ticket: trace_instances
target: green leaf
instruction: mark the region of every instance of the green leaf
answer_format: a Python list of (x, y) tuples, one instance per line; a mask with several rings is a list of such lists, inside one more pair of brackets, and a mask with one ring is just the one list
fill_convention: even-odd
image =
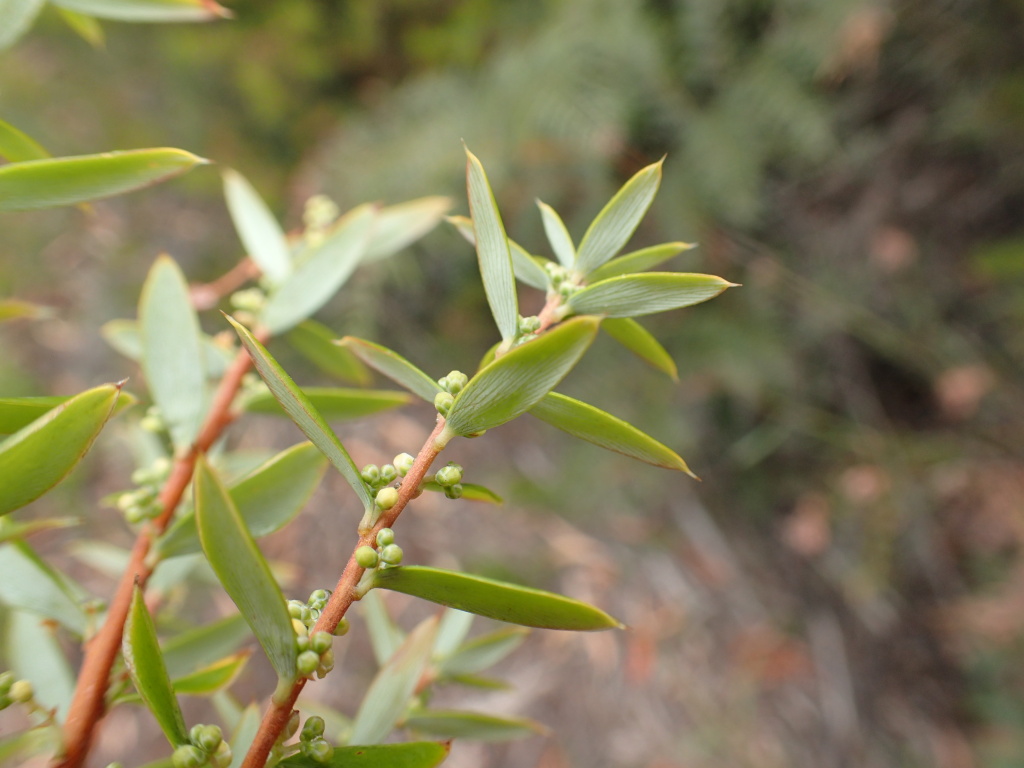
[(177, 635), (166, 642), (163, 647), (164, 660), (170, 677), (174, 679), (180, 678), (199, 670), (233, 653), (237, 647), (251, 636), (249, 626), (240, 614), (236, 614), (211, 624), (204, 625)]
[(70, 28), (90, 45), (97, 49), (102, 49), (105, 45), (105, 34), (102, 26), (96, 18), (65, 8), (58, 8), (61, 18)]
[(514, 338), (518, 329), (518, 307), (514, 275), (508, 241), (496, 203), (484, 170), (479, 160), (467, 148), (467, 182), (470, 210), (476, 237), (476, 247), (481, 275), (487, 299), (501, 336), (504, 342)]
[(232, 750), (232, 761), (229, 768), (240, 768), (248, 751), (252, 744), (258, 731), (261, 720), (261, 712), (259, 707), (255, 702), (246, 707), (234, 729), (230, 742)]
[[(510, 238), (508, 241), (515, 278), (527, 285), (545, 292), (550, 286), (550, 279), (542, 265), (548, 260), (530, 255), (525, 249)], [(445, 219), (453, 225), (466, 240), (472, 245), (476, 244), (475, 233), (472, 220), (463, 216), (449, 216)]]
[(611, 318), (641, 316), (690, 306), (713, 298), (734, 284), (715, 276), (695, 273), (649, 273), (619, 276), (589, 285), (571, 296), (568, 305), (573, 313), (584, 314), (601, 314)]
[(31, 26), (43, 6), (43, 0), (0, 0), (0, 18), (3, 22), (0, 26), (0, 51), (14, 44)]
[(506, 718), (472, 712), (449, 710), (423, 710), (411, 714), (404, 720), (404, 726), (414, 731), (441, 738), (455, 738), (489, 742), (497, 742), (523, 738), (547, 733), (548, 729), (538, 722), (523, 718)]
[(593, 221), (586, 232), (577, 251), (575, 269), (586, 275), (611, 259), (628, 241), (646, 213), (660, 185), (663, 160), (646, 167), (633, 176), (613, 197)]
[(225, 200), (237, 233), (249, 256), (272, 285), (279, 285), (292, 273), (290, 248), (283, 230), (261, 197), (244, 176), (232, 169), (225, 169), (222, 173)]
[(56, 719), (58, 723), (63, 721), (74, 692), (75, 681), (70, 665), (54, 632), (54, 628), (37, 616), (18, 610), (12, 610), (7, 620), (6, 662), (18, 678), (29, 680), (32, 684), (35, 698), (44, 708), (56, 710)]
[(442, 614), (435, 638), (433, 653), (435, 658), (443, 659), (454, 653), (463, 642), (470, 629), (475, 618), (473, 614), (448, 607)]
[(9, 517), (0, 517), (0, 542), (5, 542), (16, 539), (22, 539), (41, 531), (73, 527), (79, 525), (81, 521), (77, 518), (66, 517), (60, 518), (46, 518), (27, 521), (16, 521)]
[(189, 739), (183, 715), (173, 690), (159, 646), (154, 624), (145, 603), (141, 588), (135, 586), (130, 611), (125, 624), (122, 647), (124, 660), (137, 691), (154, 716), (172, 747), (188, 743)]
[(379, 671), (363, 699), (355, 718), (349, 742), (355, 745), (376, 744), (389, 735), (395, 725), (406, 713), (412, 696), (430, 659), (438, 621), (437, 617), (432, 617), (419, 624), (395, 653)]
[(428, 402), (432, 403), (436, 394), (442, 391), (438, 383), (423, 371), (395, 352), (381, 345), (351, 336), (347, 336), (337, 342), (341, 347), (350, 351), (365, 364), (397, 383)]
[(540, 210), (545, 233), (553, 251), (562, 267), (570, 268), (574, 266), (576, 255), (575, 247), (571, 237), (562, 220), (555, 210), (538, 199), (537, 204)]
[(194, 672), (174, 680), (172, 686), (175, 693), (185, 695), (208, 696), (231, 685), (241, 672), (251, 655), (251, 651), (243, 651), (215, 662)]
[(556, 594), (467, 574), (417, 566), (400, 566), (377, 570), (373, 576), (372, 586), (397, 591), (450, 607), (510, 623), (541, 628), (586, 631), (622, 628), (622, 624), (604, 612), (590, 605)]
[(305, 320), (287, 333), (286, 339), (291, 346), (321, 370), (343, 381), (367, 387), (372, 379), (368, 370), (352, 352), (336, 343), (339, 336), (327, 327), (311, 320)]
[(449, 434), (466, 435), (498, 426), (527, 411), (564, 378), (580, 359), (594, 338), (600, 321), (592, 317), (577, 317), (561, 324), (544, 334), (513, 349), (478, 372), (456, 397), (446, 420), (445, 432)]
[[(3, 120), (0, 120), (0, 156), (11, 163), (43, 159), (49, 157), (49, 153), (37, 142), (26, 134)], [(0, 0), (0, 19), (6, 19), (7, 12), (5, 6), (9, 0)], [(0, 33), (1, 40), (5, 33)], [(0, 48), (4, 47), (0, 42)]]
[(119, 21), (138, 22), (185, 22), (208, 21), (231, 16), (230, 12), (211, 0), (53, 0), (54, 4), (89, 16)]
[(382, 599), (379, 595), (370, 592), (363, 597), (360, 602), (360, 609), (366, 624), (372, 647), (378, 666), (384, 666), (405, 640), (406, 635), (394, 622), (391, 618)]
[[(499, 505), (504, 503), (502, 498), (494, 492), (484, 486), (468, 483), (462, 483), (463, 489), (462, 500), (481, 502)], [(426, 482), (421, 485), (422, 490), (434, 492), (444, 492), (444, 488), (434, 482)]]
[(51, 566), (23, 541), (0, 546), (0, 573), (4, 574), (0, 581), (0, 602), (12, 607), (20, 608), (55, 620), (79, 636), (84, 636), (88, 625), (88, 619), (82, 607), (86, 594), (72, 582)]
[(142, 346), (141, 365), (154, 401), (168, 427), (173, 444), (180, 450), (190, 446), (200, 429), (206, 408), (206, 378), (200, 326), (196, 312), (191, 302), (188, 285), (178, 265), (169, 256), (163, 255), (156, 260), (144, 283), (139, 304), (139, 327)]
[(229, 496), (204, 457), (200, 456), (196, 465), (193, 494), (200, 540), (205, 554), (222, 585), (250, 626), (268, 657), (279, 679), (278, 692), (286, 691), (296, 676), (296, 651), (295, 635), (284, 597), (269, 568)]
[[(310, 401), (327, 420), (349, 420), (363, 417), (406, 405), (410, 402), (411, 398), (406, 393), (386, 390), (308, 387), (303, 390)], [(266, 392), (249, 398), (244, 402), (244, 410), (248, 412), (284, 416), (288, 416), (271, 393)]]
[(530, 414), (572, 435), (601, 447), (659, 467), (681, 471), (696, 478), (683, 460), (672, 450), (621, 419), (588, 404), (560, 394), (552, 392), (531, 409)]
[[(137, 320), (115, 319), (104, 323), (100, 329), (100, 334), (113, 349), (132, 361), (141, 361), (143, 354), (143, 344)], [(205, 373), (208, 379), (219, 379), (230, 364), (234, 355), (233, 350), (224, 346), (205, 333), (200, 333)]]
[(48, 307), (21, 300), (13, 299), (0, 299), (0, 322), (23, 318), (47, 318), (53, 316), (53, 311)]
[(661, 264), (683, 251), (695, 248), (695, 244), (680, 242), (670, 242), (649, 247), (629, 253), (614, 259), (588, 274), (588, 282), (593, 283), (624, 274), (642, 272)]
[[(25, 397), (0, 398), (0, 435), (12, 434), (44, 415), (49, 411), (70, 399), (65, 396), (29, 396)], [(122, 390), (115, 404), (111, 416), (116, 415), (131, 406), (137, 404), (138, 400), (132, 395)]]
[(441, 661), (440, 668), (441, 673), (446, 676), (456, 676), (473, 675), (488, 669), (505, 658), (521, 645), (529, 633), (528, 629), (520, 627), (508, 627), (477, 638), (461, 646)]
[(669, 354), (653, 335), (633, 319), (629, 318), (604, 319), (601, 326), (607, 334), (653, 367), (669, 375), (674, 381), (678, 381), (678, 371), (675, 363)]
[(8, 513), (33, 501), (63, 479), (82, 458), (111, 414), (120, 389), (119, 385), (108, 384), (86, 391), (67, 400), (0, 442), (0, 476), (5, 480), (0, 486), (0, 515)]
[(255, 367), (281, 405), (294, 422), (307, 437), (331, 462), (347, 480), (366, 509), (372, 509), (374, 502), (361, 478), (359, 471), (339, 439), (309, 400), (259, 341), (244, 327), (228, 315), (227, 320), (233, 325), (254, 362)]
[[(310, 443), (303, 443), (287, 449), (267, 461), (229, 488), (229, 495), (253, 538), (260, 538), (281, 529), (300, 512), (320, 483), (326, 470), (327, 462), (322, 453)], [(185, 512), (158, 542), (157, 550), (161, 558), (171, 558), (200, 551), (194, 514)]]
[(329, 301), (357, 267), (365, 254), (376, 216), (376, 209), (371, 205), (362, 205), (344, 215), (323, 242), (302, 257), (291, 275), (271, 292), (260, 314), (261, 321), (273, 335), (282, 333), (309, 317)]
[(278, 763), (278, 768), (434, 768), (442, 763), (448, 755), (450, 748), (449, 743), (425, 742), (412, 742), (399, 744), (335, 747), (333, 757), (325, 763), (319, 763), (298, 753)]
[(421, 198), (382, 208), (378, 213), (374, 226), (372, 237), (363, 258), (364, 262), (375, 261), (392, 255), (419, 239), (438, 225), (453, 203), (449, 197), (434, 196)]
[(114, 152), (92, 155), (46, 159), (14, 163), (0, 167), (0, 211), (16, 211), (69, 205), (109, 197), (142, 188), (171, 178), (208, 161), (182, 150), (161, 148)]

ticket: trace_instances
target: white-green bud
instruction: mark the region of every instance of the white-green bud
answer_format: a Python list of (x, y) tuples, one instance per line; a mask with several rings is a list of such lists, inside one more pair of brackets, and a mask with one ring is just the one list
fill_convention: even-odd
[(388, 510), (394, 507), (397, 503), (399, 499), (399, 494), (396, 488), (389, 487), (381, 488), (376, 495), (375, 500), (376, 504), (383, 510)]
[(223, 741), (221, 729), (215, 725), (195, 725), (190, 731), (190, 741), (195, 745), (199, 747), (209, 754), (214, 753)]
[(381, 560), (388, 565), (397, 565), (401, 563), (404, 554), (401, 548), (396, 544), (390, 544), (382, 548), (380, 555)]
[(379, 467), (373, 464), (368, 464), (361, 470), (361, 479), (368, 485), (373, 486), (379, 483), (381, 476)]
[(394, 457), (393, 463), (399, 475), (404, 477), (411, 469), (415, 461), (414, 457), (407, 453), (402, 453)]
[(464, 373), (457, 370), (453, 370), (445, 377), (447, 380), (447, 391), (453, 395), (457, 395), (468, 383), (468, 376)]
[(191, 744), (178, 746), (172, 756), (172, 762), (173, 768), (199, 768), (207, 763), (207, 755), (199, 748)]
[(334, 635), (339, 637), (347, 634), (350, 629), (350, 624), (347, 619), (343, 618), (340, 621), (334, 631)]
[(322, 610), (331, 596), (331, 591), (326, 589), (317, 589), (311, 593), (307, 602), (311, 608), (318, 610)]
[(210, 765), (214, 768), (229, 768), (232, 762), (233, 756), (230, 744), (226, 741), (221, 741), (214, 752), (210, 757)]
[(454, 396), (448, 392), (438, 392), (434, 399), (434, 405), (439, 414), (443, 416), (447, 416), (454, 402)]
[(314, 740), (302, 743), (301, 752), (312, 760), (321, 764), (329, 762), (333, 755), (334, 749), (324, 738), (319, 738)]
[(452, 499), (458, 499), (462, 497), (464, 489), (462, 483), (456, 483), (444, 488), (444, 492), (447, 498)]
[(453, 463), (449, 463), (448, 465), (439, 470), (435, 475), (435, 482), (443, 487), (448, 487), (461, 482), (463, 474), (463, 469), (460, 465)]
[(357, 548), (355, 554), (355, 559), (357, 563), (361, 568), (368, 569), (376, 567), (378, 563), (379, 559), (378, 553), (372, 547), (364, 545)]
[(298, 730), (300, 722), (300, 714), (298, 710), (292, 710), (287, 723), (282, 732), (281, 741), (285, 741), (293, 737)]
[(307, 718), (302, 728), (300, 739), (302, 741), (310, 741), (322, 737), (325, 731), (326, 725), (325, 721), (322, 717), (313, 715)]
[(12, 701), (20, 703), (26, 703), (32, 700), (34, 693), (32, 684), (27, 680), (16, 680), (11, 685), (7, 695)]
[(391, 464), (386, 464), (380, 467), (380, 473), (381, 481), (386, 484), (390, 484), (396, 480), (399, 475), (395, 466)]
[(315, 673), (320, 664), (320, 655), (311, 650), (306, 650), (299, 654), (296, 661), (296, 667), (299, 674), (304, 677), (310, 677)]
[(395, 532), (390, 528), (384, 528), (377, 532), (376, 541), (378, 547), (383, 547), (393, 543), (395, 539)]
[(322, 656), (332, 648), (333, 637), (330, 633), (323, 631), (319, 631), (313, 633), (310, 637), (310, 649)]

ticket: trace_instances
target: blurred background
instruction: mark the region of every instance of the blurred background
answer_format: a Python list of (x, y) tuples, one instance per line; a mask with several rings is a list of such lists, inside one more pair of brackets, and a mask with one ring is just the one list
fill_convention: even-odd
[[(716, 274), (743, 285), (712, 302), (645, 321), (679, 363), (679, 383), (646, 368), (605, 338), (560, 389), (614, 412), (681, 452), (702, 482), (631, 462), (522, 419), (453, 452), (470, 481), (487, 483), (507, 499), (500, 509), (427, 501), (403, 519), (399, 534), (409, 562), (461, 566), (594, 601), (631, 625), (627, 632), (578, 637), (538, 631), (502, 669), (513, 690), (450, 700), (464, 706), (533, 717), (553, 727), (553, 735), (500, 746), (457, 743), (451, 766), (645, 768), (875, 766), (1024, 766), (1024, 463), (1020, 367), (1024, 313), (1024, 3), (1017, 0), (450, 0), (252, 0), (232, 5), (236, 19), (207, 25), (155, 26), (104, 24), (105, 43), (93, 48), (49, 14), (0, 61), (2, 115), (60, 156), (147, 146), (179, 146), (241, 170), (292, 228), (300, 226), (304, 200), (322, 191), (343, 206), (449, 193), (465, 214), (463, 139), (486, 165), (512, 238), (548, 256), (534, 198), (555, 206), (577, 239), (612, 192), (639, 168), (667, 154), (662, 189), (632, 246), (682, 239), (699, 243), (670, 268)], [(138, 288), (157, 253), (169, 251), (196, 282), (216, 278), (242, 255), (213, 169), (201, 169), (169, 184), (82, 210), (6, 215), (0, 220), (0, 292), (54, 306), (55, 318), (0, 327), (0, 393), (64, 394), (137, 372), (101, 342), (97, 328), (109, 318), (134, 317)], [(319, 318), (338, 331), (377, 339), (434, 373), (471, 368), (497, 337), (480, 289), (473, 251), (452, 231), (439, 229), (408, 251), (358, 275)], [(329, 480), (299, 521), (267, 543), (265, 552), (291, 565), (295, 596), (333, 583), (356, 513), (340, 480)], [(128, 532), (112, 510), (92, 511), (97, 498), (126, 486), (130, 467), (114, 433), (50, 506)], [(340, 430), (357, 462), (383, 461), (418, 444), (430, 426), (430, 411), (414, 408)], [(345, 711), (370, 678), (358, 630), (334, 689), (317, 693)], [(236, 429), (233, 439), (268, 446), (296, 442), (293, 428), (269, 419)], [(301, 383), (318, 383), (317, 374), (279, 350)], [(391, 605), (407, 628), (419, 609), (399, 601)], [(522, 308), (538, 310), (543, 298), (526, 290)]]

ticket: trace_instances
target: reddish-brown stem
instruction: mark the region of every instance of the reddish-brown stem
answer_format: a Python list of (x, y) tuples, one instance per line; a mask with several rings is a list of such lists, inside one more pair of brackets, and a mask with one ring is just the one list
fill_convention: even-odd
[[(124, 624), (127, 618), (135, 582), (144, 587), (154, 567), (147, 559), (154, 541), (167, 527), (191, 479), (197, 456), (208, 450), (234, 418), (231, 405), (251, 364), (250, 358), (244, 351), (240, 351), (222, 378), (204, 423), (194, 443), (187, 452), (177, 457), (160, 494), (161, 513), (139, 532), (132, 550), (129, 564), (123, 574), (109, 606), (104, 624), (86, 645), (83, 662), (65, 723), (63, 753), (54, 763), (54, 768), (79, 768), (86, 758), (97, 726), (105, 711), (105, 698), (113, 665), (121, 646)], [(263, 341), (269, 334), (256, 333)]]
[[(311, 632), (326, 631), (333, 634), (356, 598), (355, 590), (365, 570), (355, 562), (355, 550), (361, 546), (374, 546), (377, 532), (386, 527), (391, 527), (411, 499), (416, 496), (419, 487), (432, 463), (443, 448), (436, 445), (436, 438), (441, 434), (445, 423), (443, 418), (438, 417), (436, 427), (424, 444), (399, 489), (399, 499), (393, 508), (383, 512), (371, 530), (361, 534), (333, 592)], [(306, 679), (301, 678), (296, 681), (287, 697), (279, 702), (272, 700), (241, 768), (263, 768), (271, 751), (287, 724), (298, 697), (306, 683)]]
[(246, 282), (258, 278), (261, 273), (258, 267), (251, 258), (247, 257), (241, 260), (232, 269), (213, 281), (205, 284), (195, 284), (189, 287), (192, 301), (198, 310), (212, 309), (226, 296), (241, 288)]

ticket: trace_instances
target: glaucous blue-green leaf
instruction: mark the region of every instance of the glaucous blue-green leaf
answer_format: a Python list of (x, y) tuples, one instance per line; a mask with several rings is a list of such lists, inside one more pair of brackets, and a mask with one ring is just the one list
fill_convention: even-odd
[(523, 718), (507, 718), (473, 712), (450, 710), (422, 710), (414, 712), (407, 716), (403, 724), (407, 728), (419, 733), (440, 738), (454, 738), (490, 742), (498, 742), (524, 738), (546, 733), (548, 729), (538, 722)]
[(204, 457), (200, 456), (196, 464), (193, 495), (200, 540), (206, 557), (224, 588), (250, 626), (268, 657), (278, 677), (279, 683), (275, 696), (284, 694), (296, 676), (296, 651), (295, 635), (284, 597), (268, 566), (225, 489)]
[(239, 613), (210, 624), (203, 625), (174, 636), (165, 642), (163, 646), (164, 660), (171, 678), (175, 679), (183, 677), (210, 665), (230, 655), (247, 639), (251, 636), (251, 632), (244, 618)]
[(428, 742), (397, 743), (396, 744), (336, 747), (330, 760), (320, 763), (300, 754), (294, 755), (278, 763), (278, 768), (434, 768), (444, 762), (450, 751), (450, 742)]
[(406, 639), (406, 635), (392, 620), (383, 601), (379, 595), (369, 592), (360, 601), (360, 609), (366, 624), (372, 647), (378, 666), (384, 666)]
[(467, 574), (418, 566), (400, 566), (377, 570), (373, 575), (372, 588), (383, 588), (408, 594), (439, 604), (510, 623), (540, 628), (585, 631), (621, 628), (622, 624), (596, 607), (556, 594)]
[(396, 253), (422, 237), (438, 225), (452, 205), (451, 199), (443, 196), (433, 196), (413, 200), (380, 209), (374, 224), (373, 233), (363, 258), (364, 262), (376, 261)]
[(62, 20), (80, 37), (95, 49), (101, 49), (105, 46), (106, 38), (103, 28), (98, 19), (66, 8), (58, 8)]
[(51, 625), (37, 615), (19, 610), (11, 610), (7, 617), (7, 632), (5, 648), (5, 662), (19, 679), (25, 679), (32, 683), (35, 699), (43, 708), (55, 710), (57, 723), (63, 722), (74, 691), (74, 678), (71, 668)]
[(188, 743), (188, 731), (162, 656), (153, 622), (145, 603), (142, 590), (136, 585), (133, 595), (130, 610), (125, 624), (122, 647), (124, 660), (137, 692), (153, 714), (165, 736), (173, 747)]
[(225, 200), (237, 233), (249, 256), (271, 284), (276, 285), (284, 281), (293, 271), (290, 250), (285, 233), (263, 199), (243, 175), (232, 169), (225, 169), (222, 173)]
[(22, 300), (9, 298), (7, 299), (0, 299), (0, 322), (23, 318), (45, 318), (53, 316), (53, 310), (49, 307)]
[(139, 328), (142, 347), (141, 365), (155, 404), (159, 407), (162, 418), (167, 425), (173, 444), (180, 450), (190, 446), (201, 427), (206, 405), (206, 374), (201, 332), (197, 315), (191, 301), (187, 282), (179, 267), (169, 256), (163, 255), (156, 260), (144, 283), (139, 304)]
[(669, 375), (673, 380), (678, 381), (678, 371), (674, 361), (665, 349), (650, 332), (631, 318), (615, 318), (603, 320), (601, 327), (608, 335), (653, 367)]
[(365, 695), (354, 720), (349, 742), (353, 745), (377, 744), (389, 735), (395, 725), (405, 714), (410, 704), (410, 700), (430, 659), (438, 620), (436, 616), (424, 621), (414, 629), (399, 648), (380, 669)]
[(438, 383), (428, 375), (399, 354), (381, 345), (351, 336), (346, 336), (337, 343), (341, 346), (349, 350), (366, 365), (399, 384), (426, 401), (432, 403), (436, 394), (442, 391)]
[(694, 248), (695, 244), (680, 242), (669, 242), (641, 249), (613, 259), (587, 275), (588, 282), (593, 283), (620, 275), (641, 272), (645, 271), (661, 264), (683, 251)]
[(502, 339), (508, 341), (516, 335), (518, 324), (518, 303), (515, 286), (515, 281), (508, 241), (497, 205), (484, 170), (479, 160), (467, 148), (467, 184), (471, 217), (473, 221), (479, 265), (486, 296)]
[(260, 314), (260, 321), (274, 334), (282, 333), (308, 318), (330, 300), (358, 266), (365, 253), (376, 217), (376, 207), (363, 204), (344, 215), (320, 244), (300, 256), (291, 275), (272, 290)]
[(0, 515), (8, 513), (33, 501), (62, 480), (82, 458), (113, 411), (120, 389), (120, 385), (108, 384), (81, 393), (67, 400), (0, 442), (0, 475), (4, 480), (0, 487)]
[(488, 669), (505, 658), (523, 643), (530, 631), (524, 627), (507, 627), (474, 639), (456, 649), (440, 661), (440, 670), (445, 676), (466, 675), (473, 675)]
[(43, 0), (0, 0), (0, 51), (12, 45), (29, 29), (43, 6)]
[(15, 539), (22, 539), (41, 531), (72, 527), (79, 525), (81, 521), (77, 518), (68, 517), (54, 518), (44, 518), (25, 521), (14, 521), (11, 516), (0, 517), (0, 542), (5, 542)]
[(372, 509), (374, 502), (362, 480), (359, 471), (341, 442), (315, 407), (259, 341), (245, 328), (232, 318), (228, 317), (250, 355), (258, 372), (293, 421), (307, 437), (329, 460), (348, 482), (366, 509)]
[(182, 150), (162, 148), (114, 152), (92, 155), (44, 159), (0, 165), (0, 212), (36, 209), (68, 205), (114, 196), (163, 181), (209, 161)]
[(234, 727), (230, 741), (230, 745), (232, 749), (232, 760), (229, 768), (240, 768), (250, 747), (258, 731), (262, 715), (259, 706), (254, 702), (245, 708)]
[(600, 321), (593, 317), (576, 317), (513, 349), (478, 372), (456, 397), (447, 417), (445, 430), (438, 440), (443, 444), (448, 436), (470, 434), (498, 426), (527, 411), (556, 386), (581, 358), (596, 334)]
[[(0, 120), (0, 157), (10, 162), (21, 162), (42, 159), (49, 157), (49, 153), (37, 142), (26, 134), (5, 121)], [(34, 3), (21, 0), (0, 0), (0, 21), (9, 24), (14, 20), (8, 15), (10, 6), (20, 4), (27, 7)], [(4, 48), (2, 41), (5, 32), (0, 30), (0, 49)]]
[(628, 241), (645, 215), (660, 185), (663, 160), (646, 167), (633, 176), (613, 197), (593, 221), (587, 230), (577, 250), (575, 268), (583, 274), (588, 274), (614, 257)]
[[(481, 485), (468, 483), (462, 483), (463, 490), (462, 499), (469, 501), (475, 501), (499, 505), (503, 503), (503, 499), (493, 491)], [(421, 485), (422, 490), (436, 492), (444, 492), (444, 488), (434, 482), (426, 482)]]
[[(143, 353), (143, 344), (138, 321), (126, 319), (115, 319), (104, 323), (100, 329), (100, 334), (113, 349), (130, 360), (141, 361)], [(208, 379), (218, 379), (230, 364), (234, 355), (233, 350), (224, 346), (205, 333), (200, 333), (205, 373)]]
[[(255, 538), (260, 538), (281, 529), (300, 512), (320, 483), (326, 470), (327, 462), (322, 453), (311, 443), (303, 443), (286, 449), (258, 467), (241, 480), (229, 487), (229, 494), (251, 535)], [(194, 514), (186, 510), (158, 542), (157, 551), (162, 558), (176, 557), (200, 551)]]
[(288, 343), (297, 351), (321, 370), (343, 381), (367, 387), (371, 380), (371, 375), (365, 365), (348, 349), (335, 343), (340, 337), (329, 328), (311, 320), (306, 320), (291, 329), (286, 336)]
[(78, 586), (46, 562), (27, 543), (16, 541), (0, 546), (0, 602), (11, 607), (20, 608), (55, 620), (80, 637), (84, 635), (89, 621), (81, 605), (88, 597)]
[(734, 284), (715, 276), (695, 273), (647, 273), (622, 275), (589, 285), (571, 296), (567, 304), (572, 312), (580, 314), (600, 314), (613, 318), (641, 316), (690, 306), (713, 298)]
[[(515, 278), (528, 285), (539, 290), (544, 291), (550, 287), (550, 280), (542, 265), (547, 260), (530, 255), (525, 249), (510, 238), (508, 241)], [(464, 216), (449, 216), (445, 219), (453, 225), (470, 244), (475, 246), (476, 242), (472, 219)]]
[(552, 392), (531, 409), (530, 414), (574, 436), (604, 448), (656, 466), (682, 471), (696, 478), (681, 457), (669, 448), (626, 422), (593, 406), (566, 396)]
[(185, 22), (208, 21), (231, 16), (230, 12), (212, 0), (52, 0), (55, 5), (90, 16), (118, 21), (139, 22)]
[[(412, 400), (407, 393), (398, 391), (365, 389), (309, 387), (302, 390), (325, 419), (332, 420), (352, 420), (406, 405)], [(249, 397), (244, 404), (244, 408), (247, 412), (284, 416), (288, 415), (269, 391)]]
[(473, 614), (448, 607), (442, 614), (434, 641), (433, 655), (435, 659), (442, 659), (454, 653), (463, 642), (468, 633), (475, 618)]
[(541, 213), (544, 230), (550, 245), (560, 264), (567, 268), (572, 268), (575, 261), (576, 251), (571, 237), (561, 218), (553, 208), (537, 199), (537, 204)]

